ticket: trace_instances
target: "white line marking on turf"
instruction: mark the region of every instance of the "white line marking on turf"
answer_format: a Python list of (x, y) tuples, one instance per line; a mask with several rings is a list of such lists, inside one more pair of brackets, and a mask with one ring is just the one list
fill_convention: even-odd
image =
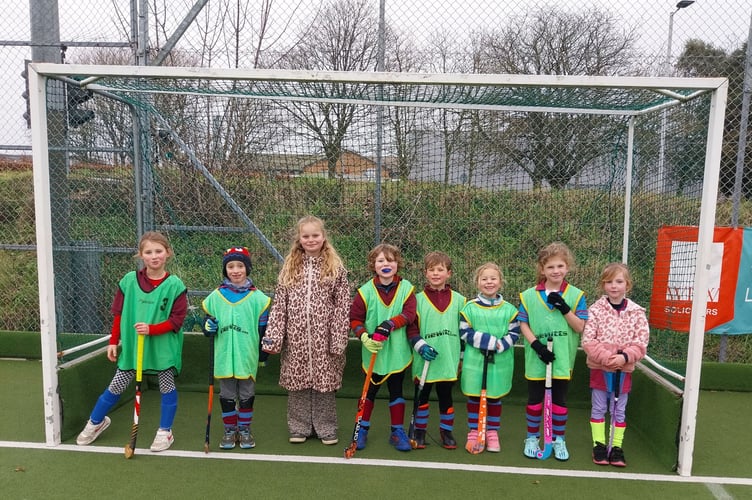
[[(630, 480), (665, 482), (706, 484), (709, 489), (714, 485), (735, 485), (752, 486), (752, 478), (747, 478), (712, 476), (688, 476), (580, 470), (568, 469), (564, 470), (537, 468), (498, 466), (441, 462), (355, 458), (349, 459), (334, 457), (258, 454), (254, 452), (246, 454), (233, 454), (218, 452), (205, 453), (201, 451), (168, 450), (158, 453), (159, 456), (186, 458), (200, 458), (226, 460), (234, 460), (347, 465), (376, 466), (409, 468), (498, 473), (525, 475)], [(53, 446), (44, 443), (0, 441), (0, 448), (13, 448), (112, 454), (123, 455), (124, 447), (83, 446), (64, 444)], [(136, 455), (149, 456), (158, 456), (144, 448), (137, 448)]]
[(716, 500), (733, 500), (733, 496), (732, 496), (724, 489), (722, 485), (709, 483), (706, 486)]

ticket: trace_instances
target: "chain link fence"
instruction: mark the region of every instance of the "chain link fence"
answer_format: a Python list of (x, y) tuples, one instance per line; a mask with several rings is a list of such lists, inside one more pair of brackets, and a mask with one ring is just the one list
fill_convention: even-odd
[[(516, 304), (517, 293), (533, 283), (536, 251), (551, 240), (564, 240), (574, 251), (579, 264), (570, 279), (594, 300), (598, 273), (605, 263), (622, 258), (627, 125), (624, 119), (583, 114), (468, 112), (448, 105), (439, 108), (346, 106), (226, 98), (241, 92), (230, 84), (211, 95), (163, 94), (160, 89), (124, 89), (115, 96), (85, 93), (72, 81), (54, 83), (48, 91), (58, 105), (48, 109), (58, 332), (76, 334), (66, 343), (109, 330), (109, 305), (117, 280), (134, 266), (135, 243), (141, 230), (154, 228), (168, 233), (177, 253), (171, 268), (189, 286), (193, 307), (219, 282), (223, 249), (240, 243), (252, 249), (256, 285), (270, 293), (295, 220), (309, 212), (322, 217), (350, 272), (353, 287), (369, 278), (364, 256), (376, 241), (397, 243), (406, 256), (405, 276), (420, 285), (422, 256), (430, 250), (446, 250), (455, 261), (453, 286), (472, 297), (472, 270), (487, 259), (499, 262), (506, 275), (505, 297)], [(157, 6), (139, 2), (14, 2), (4, 17), (0, 53), (7, 71), (0, 77), (7, 110), (1, 129), (0, 226), (0, 330), (39, 330), (32, 183), (24, 98), (24, 60), (89, 64), (151, 64), (235, 68), (462, 73), (673, 76), (727, 76), (730, 81), (717, 225), (752, 225), (747, 198), (752, 185), (743, 166), (752, 155), (744, 140), (743, 88), (752, 2), (542, 2), (448, 2), (351, 0), (303, 2), (172, 2)], [(707, 113), (708, 100), (700, 99), (640, 121), (635, 131), (634, 197), (629, 260), (635, 274), (634, 300), (649, 305), (658, 226), (696, 224), (705, 153), (705, 123), (695, 118)], [(655, 332), (650, 354), (661, 359), (686, 359), (686, 339), (670, 332)], [(746, 336), (731, 339), (728, 360), (750, 362)], [(722, 348), (719, 338), (708, 336), (705, 356), (716, 360)], [(554, 107), (560, 94), (521, 96), (530, 103), (548, 99)], [(186, 326), (193, 329), (198, 314), (194, 310)], [(584, 95), (579, 102), (584, 111), (591, 105)]]

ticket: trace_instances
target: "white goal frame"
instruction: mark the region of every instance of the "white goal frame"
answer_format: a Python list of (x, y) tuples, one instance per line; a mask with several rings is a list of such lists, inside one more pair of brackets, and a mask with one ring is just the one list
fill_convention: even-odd
[[(187, 68), (139, 66), (67, 65), (33, 62), (29, 67), (29, 76), (39, 298), (44, 396), (45, 438), (48, 447), (61, 444), (61, 408), (58, 395), (56, 325), (47, 116), (46, 84), (49, 79), (73, 82), (72, 75), (83, 76), (79, 83), (82, 87), (107, 93), (107, 86), (99, 83), (105, 77), (263, 81), (284, 81), (348, 83), (444, 85), (475, 85), (509, 87), (551, 87), (652, 91), (671, 101), (646, 109), (625, 109), (517, 106), (501, 105), (457, 105), (448, 102), (441, 107), (544, 112), (606, 114), (636, 117), (661, 110), (702, 94), (711, 94), (699, 228), (694, 290), (707, 290), (710, 280), (713, 236), (719, 179), (722, 140), (728, 85), (726, 78), (677, 78), (531, 75), (385, 73)], [(683, 476), (691, 476), (699, 395), (707, 294), (695, 292), (692, 302), (684, 395), (679, 439), (678, 473)], [(630, 179), (634, 126), (630, 121), (626, 179)], [(401, 105), (395, 102), (357, 101), (346, 102), (374, 105)], [(679, 89), (694, 90), (689, 96), (675, 93)], [(624, 230), (624, 251), (626, 256), (628, 233)], [(409, 102), (403, 105), (428, 106), (433, 104)]]

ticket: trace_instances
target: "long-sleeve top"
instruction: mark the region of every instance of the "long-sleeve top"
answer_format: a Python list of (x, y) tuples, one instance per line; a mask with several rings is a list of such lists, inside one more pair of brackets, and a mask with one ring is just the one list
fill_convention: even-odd
[[(161, 335), (170, 332), (175, 332), (179, 331), (183, 324), (188, 310), (187, 291), (176, 298), (167, 320), (158, 324), (150, 325), (149, 331), (149, 335)], [(121, 319), (124, 300), (125, 298), (122, 290), (118, 287), (111, 307), (111, 311), (114, 316), (109, 343), (111, 345), (118, 345), (121, 337)], [(156, 280), (149, 278), (146, 274), (146, 267), (136, 272), (138, 283), (141, 289), (147, 292), (152, 291), (168, 278), (169, 273), (160, 279)]]
[[(447, 284), (443, 289), (439, 290), (434, 289), (426, 285), (423, 291), (428, 299), (438, 311), (443, 313), (451, 303), (452, 295), (452, 288)], [(410, 345), (414, 347), (421, 339), (419, 318), (416, 317), (416, 321), (412, 322), (407, 325), (406, 333)]]
[[(519, 321), (516, 317), (513, 321), (509, 323), (508, 329), (503, 336), (498, 337), (485, 332), (474, 329), (473, 327), (463, 315), (460, 321), (460, 338), (468, 344), (478, 349), (502, 352), (512, 347), (519, 337), (520, 333)], [(476, 303), (481, 307), (497, 307), (505, 301), (499, 293), (495, 298), (491, 299), (479, 294), (472, 301)]]
[[(350, 328), (358, 339), (362, 333), (366, 331), (365, 322), (367, 310), (367, 306), (360, 295), (356, 294), (350, 308), (349, 316), (350, 320)], [(394, 329), (398, 329), (407, 326), (414, 322), (417, 312), (417, 304), (414, 293), (411, 293), (407, 300), (404, 302), (401, 313), (389, 319), (394, 322)], [(391, 304), (394, 298), (398, 283), (403, 279), (399, 276), (395, 276), (394, 280), (389, 285), (383, 285), (379, 282), (378, 278), (374, 278), (375, 285), (381, 299), (386, 304)]]

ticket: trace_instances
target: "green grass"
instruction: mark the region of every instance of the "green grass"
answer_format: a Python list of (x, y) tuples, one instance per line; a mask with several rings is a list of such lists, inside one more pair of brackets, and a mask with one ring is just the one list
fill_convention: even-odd
[[(656, 459), (640, 436), (626, 431), (625, 449), (629, 465), (625, 470), (596, 466), (590, 460), (588, 410), (572, 409), (567, 433), (571, 459), (567, 462), (529, 460), (521, 456), (525, 411), (520, 405), (506, 404), (502, 415), (501, 454), (470, 455), (462, 449), (444, 450), (431, 440), (427, 449), (400, 453), (387, 444), (388, 417), (385, 399), (377, 401), (367, 448), (349, 462), (341, 454), (352, 425), (357, 400), (350, 398), (338, 398), (340, 444), (328, 447), (313, 439), (301, 445), (288, 444), (285, 418), (286, 396), (259, 394), (255, 407), (254, 427), (257, 443), (255, 450), (219, 451), (216, 446), (222, 428), (215, 399), (211, 450), (208, 455), (202, 454), (208, 394), (181, 390), (178, 412), (174, 428), (176, 440), (172, 450), (197, 452), (196, 458), (155, 455), (147, 450), (158, 423), (159, 391), (144, 392), (137, 452), (133, 459), (125, 460), (121, 451), (129, 439), (133, 409), (129, 403), (111, 413), (113, 423), (94, 445), (74, 451), (57, 449), (0, 448), (0, 478), (4, 498), (130, 498), (140, 496), (167, 498), (210, 498), (220, 493), (227, 498), (343, 498), (358, 497), (382, 499), (490, 497), (579, 499), (584, 498), (644, 499), (659, 498), (708, 499), (716, 498), (702, 482), (686, 484), (661, 480), (644, 481), (620, 474), (674, 475)], [(752, 393), (701, 392), (693, 475), (752, 478), (745, 455), (752, 445), (752, 436), (738, 419), (752, 405)], [(24, 383), (3, 384), (0, 395), (7, 404), (0, 406), (0, 441), (41, 443), (44, 439), (40, 362), (36, 361), (0, 361), (2, 380), (16, 379)], [(722, 488), (734, 498), (752, 498), (752, 486), (726, 485)], [(464, 443), (464, 401), (455, 401), (458, 412), (456, 426), (460, 444)], [(266, 455), (276, 460), (231, 460), (227, 459)], [(503, 473), (483, 470), (483, 466), (514, 468)], [(434, 407), (428, 434), (436, 438)], [(63, 442), (72, 446), (74, 437)], [(313, 463), (328, 458), (330, 463)]]
[[(606, 498), (618, 500), (661, 498), (681, 498), (685, 500), (711, 500), (715, 498), (705, 485), (606, 478), (554, 477), (535, 474), (508, 474), (466, 471), (414, 469), (408, 466), (388, 467), (371, 464), (331, 464), (302, 463), (298, 462), (214, 460), (144, 455), (127, 461), (120, 455), (4, 448), (0, 457), (0, 481), (6, 498), (30, 498), (80, 499), (84, 495), (90, 498), (130, 499), (139, 497), (183, 500), (187, 498), (259, 498), (270, 499), (327, 498), (413, 499), (490, 498), (501, 495), (517, 499), (557, 498), (563, 500)], [(735, 494), (732, 498), (749, 498), (752, 493), (750, 486), (725, 486), (726, 490)]]

